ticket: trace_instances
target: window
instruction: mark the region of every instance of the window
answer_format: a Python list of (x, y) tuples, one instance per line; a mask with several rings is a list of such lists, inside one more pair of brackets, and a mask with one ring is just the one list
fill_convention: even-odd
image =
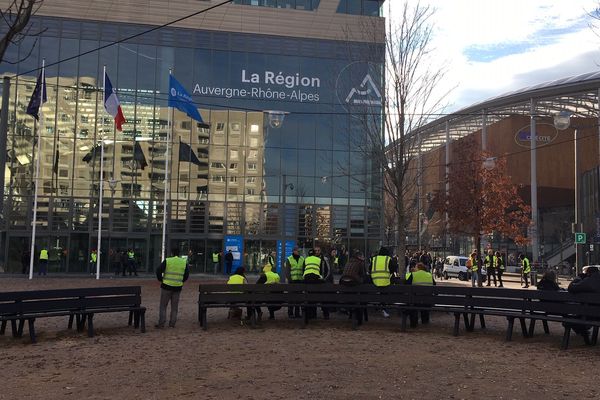
[(248, 163), (247, 165), (247, 169), (250, 171), (256, 171), (257, 169), (257, 164), (255, 163)]
[(254, 195), (256, 194), (256, 190), (253, 188), (246, 188), (246, 195)]
[(81, 123), (86, 123), (90, 122), (88, 120), (88, 116), (86, 115), (81, 115), (80, 119)]
[(253, 138), (250, 138), (249, 143), (251, 147), (258, 147), (258, 138), (254, 137), (252, 137)]
[(68, 170), (66, 169), (60, 169), (59, 172), (59, 177), (68, 177)]
[(211, 177), (213, 182), (217, 182), (224, 183), (225, 181), (225, 176), (219, 175), (215, 175)]
[(223, 122), (217, 122), (216, 125), (216, 133), (220, 133), (220, 134), (224, 133), (225, 123)]
[(230, 159), (235, 160), (237, 160), (239, 157), (239, 151), (237, 150), (232, 150), (234, 149), (230, 150)]
[(241, 124), (238, 122), (233, 122), (232, 124), (231, 122), (231, 127), (232, 133), (235, 133), (239, 134), (241, 129)]
[(189, 121), (182, 121), (180, 125), (182, 130), (190, 130), (191, 128), (191, 122)]
[(247, 177), (246, 179), (246, 183), (249, 184), (255, 184), (256, 182), (256, 177)]
[(229, 169), (233, 169), (234, 170), (238, 168), (238, 163), (230, 163), (229, 168)]
[(257, 159), (258, 155), (258, 151), (256, 150), (249, 150), (248, 155), (248, 159), (255, 160)]
[(209, 144), (209, 138), (199, 138), (199, 144), (207, 144), (205, 145)]
[(225, 167), (224, 163), (220, 162), (212, 162), (211, 164), (211, 168), (222, 169), (226, 168)]
[(239, 177), (235, 176), (230, 176), (229, 178), (229, 182), (232, 183), (237, 183), (237, 178)]
[(259, 133), (259, 125), (257, 124), (251, 124), (250, 127), (250, 133)]

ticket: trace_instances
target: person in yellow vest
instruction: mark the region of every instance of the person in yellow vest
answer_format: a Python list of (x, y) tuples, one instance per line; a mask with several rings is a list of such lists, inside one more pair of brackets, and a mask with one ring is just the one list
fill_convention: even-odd
[(46, 276), (47, 274), (48, 258), (49, 260), (48, 250), (44, 247), (43, 247), (40, 252), (39, 259), (39, 268), (38, 275), (42, 275)]
[[(385, 247), (381, 247), (378, 254), (371, 259), (370, 270), (370, 274), (371, 280), (376, 287), (388, 287), (391, 283), (391, 278), (393, 274), (397, 273), (398, 269), (398, 263), (390, 256), (389, 252)], [(382, 314), (384, 318), (389, 318), (389, 314), (386, 309), (382, 309)]]
[(502, 275), (503, 275), (505, 268), (505, 264), (501, 254), (498, 250), (495, 254), (497, 261), (497, 267), (498, 267), (497, 271), (499, 283), (499, 287), (503, 287)]
[(478, 255), (478, 250), (474, 249), (470, 256), (471, 272), (471, 282), (473, 288), (477, 284), (478, 287), (482, 287), (481, 274), (480, 268), (481, 264), (480, 259)]
[(129, 276), (131, 276), (133, 272), (135, 276), (138, 276), (137, 272), (135, 256), (135, 252), (131, 248), (127, 250), (127, 255), (129, 270)]
[(189, 278), (189, 269), (186, 260), (179, 256), (179, 249), (174, 247), (171, 251), (172, 256), (165, 259), (160, 265), (156, 273), (157, 278), (161, 283), (161, 293), (159, 311), (159, 318), (158, 323), (154, 326), (157, 328), (163, 328), (166, 321), (166, 308), (170, 301), (171, 305), (171, 310), (169, 322), (169, 327), (174, 328), (177, 320), (178, 308), (181, 291), (184, 283)]
[[(265, 264), (263, 268), (263, 273), (259, 277), (256, 283), (259, 284), (280, 284), (280, 275), (273, 271), (273, 267), (269, 264)], [(269, 313), (269, 320), (275, 320), (274, 312), (280, 309), (282, 307), (268, 307)], [(262, 312), (259, 306), (256, 310), (257, 311), (259, 320), (260, 320), (262, 316)]]
[(220, 263), (221, 255), (219, 251), (217, 250), (213, 250), (212, 254), (213, 272), (215, 274), (217, 274), (220, 268)]
[[(299, 249), (296, 245), (293, 249), (292, 253), (286, 260), (286, 268), (287, 280), (289, 283), (296, 284), (303, 282), (304, 262), (305, 262), (304, 257), (300, 256)], [(297, 307), (288, 307), (288, 316), (290, 319), (297, 318), (301, 318), (300, 307), (296, 306)]]
[[(322, 277), (324, 272), (327, 268), (325, 264), (325, 261), (322, 256), (320, 247), (315, 246), (304, 261), (304, 266), (303, 279), (306, 284), (324, 283), (325, 282)], [(316, 307), (306, 307), (307, 318), (316, 318)], [(325, 306), (322, 310), (324, 319), (329, 319), (329, 311)]]
[(484, 264), (487, 270), (487, 286), (491, 286), (491, 278), (493, 277), (494, 282), (494, 286), (497, 286), (496, 274), (498, 261), (492, 249), (488, 249), (488, 254), (484, 260)]
[(521, 261), (522, 265), (522, 276), (525, 283), (524, 289), (529, 287), (529, 275), (531, 271), (531, 265), (529, 260), (524, 254), (520, 254), (519, 257)]
[[(436, 285), (433, 275), (427, 271), (427, 267), (423, 262), (418, 262), (415, 267), (415, 271), (411, 272), (406, 280), (406, 284), (413, 285), (429, 286)], [(410, 326), (414, 328), (418, 323), (418, 316), (419, 312), (415, 310), (409, 312), (410, 320)], [(430, 319), (430, 312), (427, 310), (420, 311), (421, 319), (422, 324), (428, 324)], [(429, 306), (426, 304), (416, 303), (414, 304), (418, 305)]]
[(336, 249), (332, 249), (331, 252), (330, 257), (332, 265), (332, 271), (336, 273), (340, 273), (343, 271), (340, 271), (339, 257)]
[[(244, 267), (239, 267), (235, 270), (234, 274), (229, 277), (227, 284), (238, 285), (243, 284), (247, 284), (248, 282), (245, 276), (245, 271)], [(237, 307), (231, 307), (229, 313), (229, 319), (236, 315), (235, 319), (236, 318), (241, 317), (241, 310)], [(254, 311), (253, 307), (247, 307), (247, 313), (245, 319), (248, 320), (250, 319), (252, 314)], [(236, 313), (239, 312), (239, 314)]]
[(97, 250), (95, 249), (93, 249), (90, 254), (89, 267), (89, 273), (93, 275), (94, 274), (96, 270), (97, 258)]

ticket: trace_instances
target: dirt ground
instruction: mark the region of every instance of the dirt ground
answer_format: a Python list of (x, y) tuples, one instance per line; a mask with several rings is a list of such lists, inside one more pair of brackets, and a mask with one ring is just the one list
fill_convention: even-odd
[(600, 365), (600, 346), (586, 347), (580, 337), (572, 337), (570, 350), (559, 350), (562, 330), (559, 325), (550, 325), (551, 335), (538, 334), (525, 340), (516, 329), (512, 342), (504, 342), (506, 320), (489, 318), (487, 330), (467, 333), (462, 329), (459, 337), (452, 337), (453, 316), (434, 313), (431, 324), (400, 333), (400, 319), (395, 315), (387, 321), (375, 314), (361, 330), (353, 331), (343, 314), (333, 314), (330, 321), (319, 319), (301, 331), (299, 321), (288, 320), (285, 310), (277, 312), (275, 321), (263, 321), (257, 330), (226, 319), (227, 310), (211, 310), (208, 315), (209, 331), (203, 331), (197, 324), (197, 277), (187, 282), (181, 298), (179, 319), (176, 328), (154, 329), (158, 311), (159, 284), (151, 279), (92, 279), (64, 277), (35, 278), (31, 281), (18, 277), (0, 277), (0, 291), (141, 284), (143, 304), (147, 307), (147, 332), (142, 334), (127, 326), (127, 314), (96, 315), (95, 320), (96, 336), (90, 339), (83, 333), (67, 330), (67, 317), (47, 318), (36, 321), (38, 344), (30, 344), (26, 328), (23, 338), (12, 339), (9, 327), (5, 336), (0, 336), (1, 399), (290, 399), (566, 399), (600, 398), (597, 376)]

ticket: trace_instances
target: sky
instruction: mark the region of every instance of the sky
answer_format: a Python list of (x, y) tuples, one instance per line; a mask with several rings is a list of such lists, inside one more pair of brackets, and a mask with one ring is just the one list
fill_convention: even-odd
[[(588, 14), (600, 5), (599, 0), (422, 0), (421, 5), (429, 5), (436, 9), (431, 21), (434, 31), (432, 44), (436, 60), (447, 69), (444, 84), (453, 89), (448, 98), (448, 111), (454, 111), (505, 93), (553, 80), (600, 70), (600, 22), (591, 18)], [(403, 4), (402, 0), (389, 0), (384, 7), (392, 6), (392, 18), (400, 14)], [(599, 26), (595, 30), (590, 25), (595, 23)]]

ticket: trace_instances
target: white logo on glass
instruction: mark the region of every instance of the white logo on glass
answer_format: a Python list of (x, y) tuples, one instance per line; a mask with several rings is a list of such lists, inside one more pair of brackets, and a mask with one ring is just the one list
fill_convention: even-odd
[[(380, 91), (377, 88), (370, 74), (367, 74), (364, 78), (360, 86), (357, 89), (356, 87), (352, 88), (344, 102), (358, 105), (381, 106), (382, 102), (382, 99)], [(375, 99), (367, 98), (374, 95)]]

